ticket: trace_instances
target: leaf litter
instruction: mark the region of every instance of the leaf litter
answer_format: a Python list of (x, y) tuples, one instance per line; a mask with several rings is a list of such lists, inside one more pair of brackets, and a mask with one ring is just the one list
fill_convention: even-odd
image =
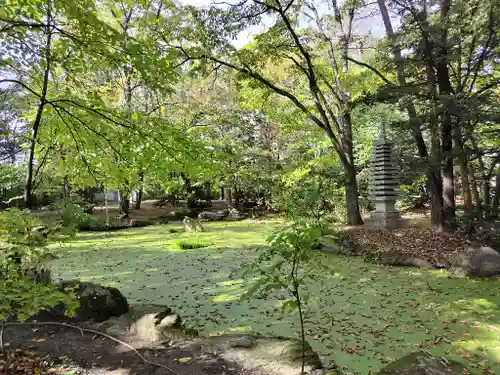
[[(449, 279), (444, 271), (391, 267), (364, 263), (361, 258), (318, 253), (313, 262), (330, 265), (328, 275), (318, 267), (318, 280), (306, 287), (311, 297), (306, 325), (310, 343), (326, 363), (334, 363), (351, 371), (365, 374), (380, 369), (390, 360), (422, 348), (434, 354), (461, 361), (471, 361), (472, 366), (481, 370), (483, 362), (496, 372), (500, 373), (500, 315), (499, 282), (467, 279)], [(206, 232), (192, 235), (197, 240), (214, 243), (206, 248), (180, 250), (173, 248), (174, 241), (184, 240), (190, 236), (184, 233), (170, 233), (165, 226), (149, 227), (125, 231), (122, 236), (114, 236), (112, 240), (87, 236), (64, 247), (61, 258), (53, 262), (54, 276), (64, 279), (78, 278), (112, 285), (120, 289), (131, 303), (145, 303), (164, 304), (178, 311), (188, 324), (195, 327), (205, 336), (241, 331), (280, 336), (296, 336), (299, 326), (294, 315), (281, 316), (276, 310), (285, 296), (280, 292), (262, 299), (239, 300), (250, 279), (239, 279), (234, 270), (256, 257), (258, 245), (265, 245), (265, 237), (280, 223), (272, 222), (209, 223)], [(440, 238), (443, 251), (456, 251), (459, 242)], [(373, 237), (367, 237), (366, 242), (377, 243)], [(429, 239), (425, 238), (419, 244), (428, 243)]]

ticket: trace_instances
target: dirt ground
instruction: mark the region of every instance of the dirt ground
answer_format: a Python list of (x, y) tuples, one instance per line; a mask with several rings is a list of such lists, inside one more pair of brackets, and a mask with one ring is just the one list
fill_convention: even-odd
[[(255, 375), (240, 368), (236, 365), (223, 360), (214, 355), (210, 356), (200, 354), (195, 347), (184, 347), (180, 344), (170, 344), (156, 348), (138, 350), (148, 360), (167, 366), (170, 370), (156, 365), (145, 363), (136, 353), (124, 346), (103, 337), (71, 328), (56, 326), (13, 325), (5, 327), (4, 342), (9, 353), (15, 353), (17, 348), (25, 352), (17, 351), (17, 363), (2, 363), (0, 359), (0, 375), (24, 374), (37, 375), (53, 374), (64, 375), (212, 375)], [(36, 356), (37, 360), (31, 362), (26, 359), (27, 356)]]

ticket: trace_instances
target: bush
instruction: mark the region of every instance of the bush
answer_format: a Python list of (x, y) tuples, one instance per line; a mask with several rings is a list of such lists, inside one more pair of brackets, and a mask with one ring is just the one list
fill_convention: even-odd
[(59, 214), (60, 226), (60, 230), (62, 233), (71, 237), (74, 237), (79, 227), (86, 224), (90, 224), (91, 220), (91, 216), (85, 212), (84, 204), (81, 200), (73, 199), (63, 199), (58, 201), (54, 204), (54, 208), (56, 209)]
[(300, 218), (318, 221), (319, 220), (325, 220), (336, 221), (344, 217), (345, 209), (343, 196), (343, 192), (333, 187), (331, 181), (320, 174), (310, 172), (307, 177), (299, 180), (295, 180), (285, 181), (284, 186), (279, 187), (279, 191), (276, 195), (276, 199), (279, 209), (292, 219)]
[(213, 245), (213, 243), (211, 242), (200, 240), (179, 240), (174, 242), (174, 246), (177, 248), (185, 250), (190, 249), (204, 248)]
[(66, 306), (68, 314), (72, 314), (79, 305), (74, 295), (58, 291), (54, 284), (41, 284), (30, 279), (29, 274), (36, 273), (43, 268), (46, 261), (53, 256), (46, 246), (48, 242), (50, 231), (43, 231), (38, 229), (44, 228), (37, 219), (30, 216), (29, 211), (22, 211), (14, 208), (0, 213), (0, 280), (0, 324), (14, 318), (23, 321), (39, 312), (62, 303)]

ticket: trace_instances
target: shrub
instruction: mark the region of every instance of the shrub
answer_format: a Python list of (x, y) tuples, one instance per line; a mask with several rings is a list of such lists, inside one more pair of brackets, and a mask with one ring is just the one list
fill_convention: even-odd
[(62, 233), (71, 237), (74, 237), (76, 233), (78, 228), (82, 225), (86, 224), (90, 224), (91, 220), (91, 216), (85, 213), (85, 209), (82, 202), (78, 200), (72, 199), (63, 199), (58, 201), (53, 205), (59, 214), (60, 226), (60, 230)]
[(6, 321), (14, 318), (23, 321), (41, 311), (62, 303), (66, 305), (68, 315), (73, 314), (78, 304), (74, 295), (58, 291), (53, 283), (47, 285), (34, 282), (29, 276), (29, 272), (37, 272), (52, 255), (46, 246), (49, 239), (48, 232), (39, 230), (39, 228), (43, 228), (38, 220), (29, 215), (29, 211), (22, 211), (14, 208), (0, 213), (0, 281), (0, 323), (2, 324)]

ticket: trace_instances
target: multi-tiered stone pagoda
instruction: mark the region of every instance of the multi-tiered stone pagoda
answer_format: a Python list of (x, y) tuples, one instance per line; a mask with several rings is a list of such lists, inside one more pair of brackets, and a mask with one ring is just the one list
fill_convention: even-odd
[(395, 205), (398, 194), (397, 190), (399, 186), (397, 164), (392, 154), (392, 144), (387, 139), (384, 120), (381, 123), (380, 137), (374, 142), (370, 178), (370, 187), (369, 191), (371, 200), (375, 203), (375, 211), (371, 211), (371, 217), (370, 224), (380, 227), (389, 228), (397, 227), (401, 225), (401, 214), (396, 210)]

